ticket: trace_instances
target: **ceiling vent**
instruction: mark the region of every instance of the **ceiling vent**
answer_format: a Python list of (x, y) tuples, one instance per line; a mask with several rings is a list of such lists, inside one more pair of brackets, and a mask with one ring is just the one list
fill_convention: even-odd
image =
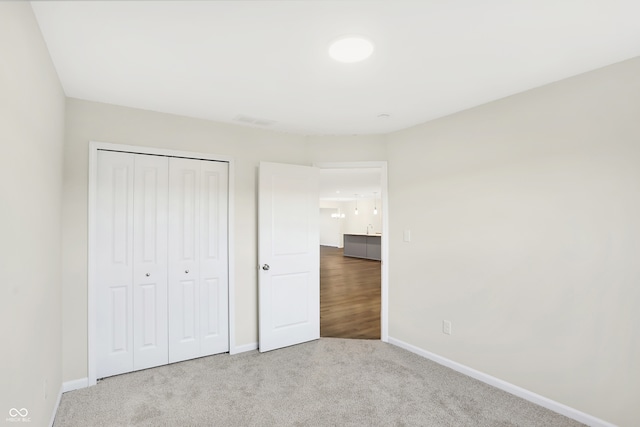
[(264, 119), (257, 118), (244, 115), (238, 115), (232, 120), (242, 123), (247, 124), (251, 124), (259, 126), (270, 126), (276, 123), (276, 121)]

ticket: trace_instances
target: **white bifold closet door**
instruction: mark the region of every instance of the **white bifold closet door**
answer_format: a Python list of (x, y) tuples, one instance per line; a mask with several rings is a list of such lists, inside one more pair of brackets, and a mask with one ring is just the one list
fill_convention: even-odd
[(104, 151), (98, 151), (97, 233), (97, 314), (98, 378), (160, 365), (167, 363), (168, 342), (167, 327), (167, 214), (168, 192), (168, 158)]
[(104, 377), (197, 357), (228, 351), (228, 296), (227, 227), (228, 163), (118, 152), (98, 151), (98, 164), (96, 210), (97, 350), (97, 378)]
[(228, 163), (178, 158), (171, 158), (169, 162), (170, 201), (169, 206), (169, 305), (169, 363), (228, 351), (228, 294), (227, 229)]

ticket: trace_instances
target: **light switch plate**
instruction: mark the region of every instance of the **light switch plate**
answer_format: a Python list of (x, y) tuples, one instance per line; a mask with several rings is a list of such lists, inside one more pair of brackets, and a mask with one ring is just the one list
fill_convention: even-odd
[(403, 240), (406, 242), (410, 242), (411, 240), (411, 231), (407, 229), (408, 230), (404, 230), (403, 236)]

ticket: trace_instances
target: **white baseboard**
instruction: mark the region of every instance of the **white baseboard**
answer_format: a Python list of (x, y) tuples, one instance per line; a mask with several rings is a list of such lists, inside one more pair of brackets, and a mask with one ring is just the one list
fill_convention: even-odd
[(64, 382), (62, 385), (62, 392), (64, 393), (66, 392), (84, 388), (88, 388), (89, 384), (88, 378), (84, 377), (86, 378), (82, 378), (70, 381)]
[(58, 393), (56, 402), (53, 409), (49, 424), (49, 427), (53, 427), (53, 426), (57, 412), (61, 399), (61, 398), (63, 391), (63, 387), (61, 384), (61, 386)]
[(393, 345), (397, 346), (461, 373), (519, 397), (538, 405), (592, 427), (616, 427), (615, 425), (535, 393), (464, 365), (394, 338), (389, 337), (388, 342)]
[(258, 344), (257, 342), (255, 343), (251, 343), (239, 346), (237, 346), (230, 350), (230, 355), (232, 355), (250, 351), (257, 350), (258, 348)]

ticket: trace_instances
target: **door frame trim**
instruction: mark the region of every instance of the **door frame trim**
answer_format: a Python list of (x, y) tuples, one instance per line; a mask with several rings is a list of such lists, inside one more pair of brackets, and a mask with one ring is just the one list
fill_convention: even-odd
[(388, 331), (388, 320), (389, 280), (389, 214), (388, 191), (388, 174), (387, 161), (356, 161), (352, 162), (314, 162), (313, 166), (323, 169), (354, 169), (373, 168), (380, 169), (381, 173), (381, 206), (383, 214), (382, 219), (381, 250), (381, 341), (388, 342), (389, 338)]
[(96, 252), (94, 248), (96, 243), (96, 219), (98, 150), (104, 150), (140, 154), (157, 155), (215, 161), (227, 162), (229, 167), (228, 172), (228, 249), (228, 317), (229, 339), (229, 354), (237, 354), (235, 340), (235, 289), (234, 228), (235, 162), (233, 157), (224, 155), (140, 146), (90, 141), (88, 152), (88, 235), (87, 260), (88, 274), (87, 281), (87, 360), (88, 386), (96, 385), (97, 381), (96, 326), (97, 318), (96, 290), (95, 286), (96, 278)]

